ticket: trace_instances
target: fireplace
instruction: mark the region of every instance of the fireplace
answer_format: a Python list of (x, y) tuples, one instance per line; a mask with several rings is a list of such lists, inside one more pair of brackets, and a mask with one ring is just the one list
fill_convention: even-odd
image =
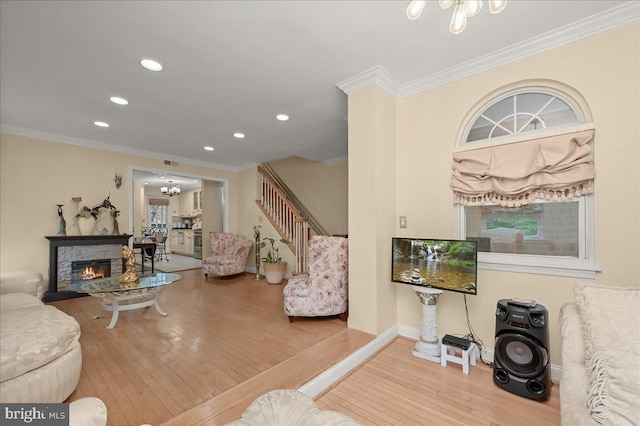
[(126, 269), (126, 263), (122, 257), (122, 246), (127, 245), (131, 235), (119, 235), (67, 236), (46, 236), (50, 243), (49, 284), (49, 288), (43, 297), (46, 302), (84, 296), (84, 294), (66, 291), (67, 286), (76, 280), (82, 280), (82, 274), (87, 267), (93, 268), (93, 275), (101, 275), (113, 277), (119, 277)]
[(82, 281), (86, 281), (98, 278), (106, 278), (111, 276), (111, 259), (94, 259), (96, 260), (71, 261), (71, 283), (74, 283)]

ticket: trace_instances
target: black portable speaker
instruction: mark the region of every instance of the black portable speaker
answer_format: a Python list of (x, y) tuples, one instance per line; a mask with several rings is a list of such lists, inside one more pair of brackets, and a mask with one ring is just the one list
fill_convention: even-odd
[(509, 299), (500, 299), (497, 304), (493, 379), (498, 386), (512, 393), (535, 400), (541, 401), (549, 399), (551, 386), (550, 372), (549, 345), (548, 312), (545, 307), (534, 302), (526, 302)]

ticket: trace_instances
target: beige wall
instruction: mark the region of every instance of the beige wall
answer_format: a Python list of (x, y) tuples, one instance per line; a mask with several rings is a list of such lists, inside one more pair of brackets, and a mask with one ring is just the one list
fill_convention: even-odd
[(348, 234), (348, 163), (346, 162), (330, 165), (300, 157), (294, 156), (268, 163), (294, 194), (326, 231), (329, 235), (338, 234)]
[[(388, 139), (395, 147), (395, 162), (390, 158), (386, 166), (395, 172), (395, 191), (390, 195), (389, 203), (395, 202), (395, 212), (389, 223), (376, 223), (372, 220), (359, 221), (362, 211), (374, 208), (372, 192), (365, 186), (380, 182), (375, 174), (388, 172), (378, 169), (374, 174), (370, 168), (375, 159), (377, 134), (370, 132), (372, 126), (360, 117), (377, 117), (380, 113), (378, 102), (367, 102), (372, 88), (363, 89), (349, 96), (350, 208), (350, 247), (359, 248), (375, 243), (375, 237), (387, 237), (389, 225), (397, 236), (447, 238), (454, 237), (452, 194), (449, 185), (453, 149), (461, 121), (478, 100), (503, 85), (526, 79), (553, 79), (572, 86), (585, 97), (591, 109), (596, 127), (594, 143), (596, 172), (595, 195), (595, 216), (596, 262), (603, 270), (597, 274), (596, 283), (626, 286), (640, 285), (639, 195), (640, 191), (640, 133), (638, 123), (640, 112), (640, 28), (636, 23), (618, 29), (397, 101), (395, 140)], [(574, 300), (573, 287), (580, 280), (573, 278), (479, 270), (478, 296), (468, 296), (470, 319), (476, 332), (489, 348), (493, 347), (495, 320), (494, 313), (497, 300), (517, 296), (534, 299), (548, 308), (550, 314), (551, 360), (553, 364), (561, 364), (558, 314), (561, 304)], [(375, 330), (377, 318), (370, 312), (378, 302), (367, 291), (373, 279), (390, 288), (397, 288), (397, 298), (390, 298), (383, 303), (397, 307), (397, 323), (420, 328), (421, 307), (411, 287), (392, 283), (384, 270), (372, 278), (370, 272), (372, 265), (390, 264), (390, 252), (369, 249), (356, 256), (352, 252), (350, 266), (350, 297), (355, 309), (351, 310), (350, 325), (368, 331)], [(447, 292), (440, 299), (438, 310), (439, 334), (463, 334), (467, 332), (462, 294)], [(398, 215), (407, 215), (408, 226), (405, 230), (397, 227)], [(356, 192), (351, 184), (364, 189)], [(393, 117), (394, 110), (389, 109), (389, 117)], [(367, 206), (359, 210), (353, 206)]]
[[(1, 134), (0, 139), (0, 270), (29, 269), (39, 271), (48, 277), (48, 266), (49, 245), (44, 236), (57, 234), (58, 220), (56, 204), (64, 204), (63, 210), (68, 226), (75, 212), (75, 205), (70, 198), (80, 196), (83, 200), (81, 205), (92, 207), (98, 204), (111, 193), (110, 201), (122, 212), (118, 219), (120, 231), (130, 233), (129, 215), (135, 190), (128, 172), (130, 166), (149, 169), (166, 170), (172, 173), (182, 173), (229, 180), (230, 193), (234, 193), (236, 184), (235, 173), (205, 167), (180, 164), (176, 166), (165, 166), (162, 160), (7, 134)], [(230, 230), (235, 232), (236, 197), (230, 197)], [(124, 173), (124, 181), (120, 189), (114, 188), (113, 179), (116, 171)]]
[(374, 85), (349, 96), (348, 104), (349, 118), (349, 259), (349, 326), (375, 334), (385, 331), (397, 323), (396, 301), (396, 286), (390, 284), (390, 243), (394, 232), (396, 172), (395, 162), (396, 128), (396, 102), (387, 94)]

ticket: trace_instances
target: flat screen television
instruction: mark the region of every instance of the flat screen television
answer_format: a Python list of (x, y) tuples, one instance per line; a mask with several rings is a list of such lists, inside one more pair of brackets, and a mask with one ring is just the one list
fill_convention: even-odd
[(422, 238), (403, 238), (393, 237), (392, 242), (392, 282), (452, 291), (473, 295), (477, 295), (477, 241), (432, 239)]

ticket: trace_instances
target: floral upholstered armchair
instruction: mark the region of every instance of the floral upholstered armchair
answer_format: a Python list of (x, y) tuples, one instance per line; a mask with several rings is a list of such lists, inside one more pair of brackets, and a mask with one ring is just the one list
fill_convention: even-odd
[(309, 247), (308, 273), (291, 277), (284, 289), (284, 311), (292, 323), (295, 316), (304, 316), (308, 317), (340, 315), (341, 320), (346, 321), (348, 313), (348, 240), (342, 237), (312, 236), (309, 241)]
[(245, 267), (250, 250), (253, 244), (251, 240), (240, 235), (229, 233), (211, 233), (212, 256), (203, 259), (203, 273), (207, 279), (209, 274), (222, 277), (241, 273), (245, 271)]

